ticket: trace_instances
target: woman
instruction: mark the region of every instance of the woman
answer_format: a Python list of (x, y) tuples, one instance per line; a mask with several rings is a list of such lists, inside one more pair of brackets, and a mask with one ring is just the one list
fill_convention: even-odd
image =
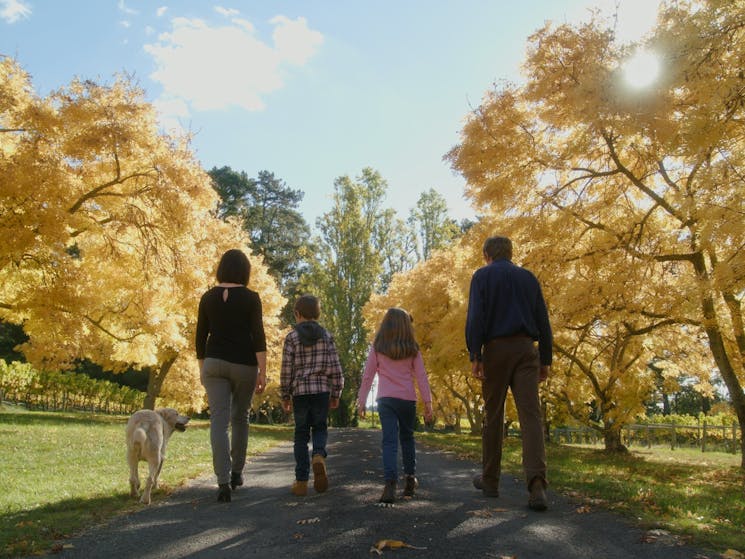
[[(200, 370), (200, 379), (207, 392), (211, 420), (210, 433), (214, 469), (219, 487), (217, 501), (230, 503), (232, 490), (243, 484), (242, 472), (245, 464), (248, 438), (248, 415), (254, 392), (261, 394), (266, 386), (266, 341), (262, 319), (262, 305), (258, 294), (247, 288), (251, 267), (247, 257), (241, 250), (233, 249), (223, 253), (217, 271), (217, 285), (206, 292), (200, 299), (196, 332), (196, 352)], [(232, 432), (228, 435), (229, 424)]]

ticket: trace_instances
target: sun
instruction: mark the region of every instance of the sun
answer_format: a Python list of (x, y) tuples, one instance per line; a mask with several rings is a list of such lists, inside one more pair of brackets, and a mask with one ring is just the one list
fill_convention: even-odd
[(622, 67), (625, 79), (628, 85), (637, 89), (641, 89), (649, 86), (654, 83), (658, 76), (660, 71), (660, 62), (659, 57), (654, 51), (648, 50), (639, 50), (630, 58), (624, 63)]

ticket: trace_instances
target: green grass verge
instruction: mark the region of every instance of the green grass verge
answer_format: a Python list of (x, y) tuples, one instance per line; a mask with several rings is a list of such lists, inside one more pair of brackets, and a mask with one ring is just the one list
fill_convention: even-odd
[[(0, 410), (0, 546), (0, 557), (14, 557), (49, 552), (54, 541), (120, 513), (141, 508), (138, 502), (129, 497), (128, 470), (124, 437), (127, 417), (68, 413), (26, 412), (6, 407)], [(153, 494), (153, 500), (158, 501), (188, 480), (213, 470), (207, 420), (192, 420), (184, 433), (175, 433), (169, 442), (167, 459), (159, 480), (159, 487)], [(292, 437), (292, 427), (281, 427), (252, 425), (249, 440), (249, 454), (254, 455)], [(142, 463), (140, 469), (141, 480), (145, 475), (146, 465)]]
[[(743, 530), (745, 523), (745, 476), (739, 466), (740, 455), (664, 449), (633, 451), (628, 454), (608, 454), (596, 448), (550, 444), (546, 449), (551, 489), (568, 495), (577, 505), (577, 514), (589, 513), (593, 507), (602, 507), (618, 511), (646, 527), (661, 528), (680, 535), (691, 543), (721, 551), (731, 548), (745, 553)], [(458, 456), (481, 462), (481, 436), (431, 433), (416, 433), (418, 441), (455, 452)], [(521, 444), (518, 439), (508, 438), (505, 445), (502, 470), (522, 479)]]

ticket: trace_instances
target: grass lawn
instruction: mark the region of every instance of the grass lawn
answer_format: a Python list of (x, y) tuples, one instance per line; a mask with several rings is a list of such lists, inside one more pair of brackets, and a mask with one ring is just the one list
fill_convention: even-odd
[[(69, 535), (115, 514), (136, 509), (143, 506), (129, 497), (128, 468), (126, 461), (125, 432), (126, 417), (70, 413), (25, 412), (12, 408), (0, 408), (0, 548), (0, 558), (49, 552), (53, 540)], [(207, 420), (192, 420), (184, 433), (176, 432), (170, 439), (167, 458), (152, 500), (157, 501), (190, 479), (212, 470), (211, 453)], [(254, 455), (292, 437), (291, 427), (281, 427), (252, 425), (249, 440), (249, 454)], [(142, 481), (146, 473), (146, 464), (141, 462), (140, 475)]]
[[(576, 502), (578, 513), (588, 513), (595, 507), (603, 507), (617, 511), (651, 528), (660, 528), (683, 536), (686, 541), (722, 552), (730, 548), (745, 553), (745, 476), (740, 468), (740, 455), (686, 450), (655, 449), (633, 450), (628, 455), (609, 455), (595, 447), (587, 447), (550, 444), (547, 448), (550, 489), (568, 495)], [(481, 436), (431, 433), (417, 433), (417, 440), (437, 447), (455, 451), (459, 456), (481, 462)], [(520, 439), (508, 438), (504, 452), (502, 470), (522, 478)]]

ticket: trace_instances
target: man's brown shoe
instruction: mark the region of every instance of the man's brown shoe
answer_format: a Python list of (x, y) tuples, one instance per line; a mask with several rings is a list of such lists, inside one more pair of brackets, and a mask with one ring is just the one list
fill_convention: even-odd
[(325, 459), (320, 453), (313, 456), (312, 462), (312, 466), (314, 477), (314, 487), (315, 491), (320, 493), (325, 492), (328, 488), (328, 479), (326, 470)]
[(530, 487), (530, 492), (528, 504), (529, 508), (536, 511), (545, 511), (547, 508), (547, 498), (544, 486), (545, 482), (537, 477), (532, 480)]
[(294, 495), (299, 496), (307, 496), (307, 487), (308, 481), (301, 481), (297, 480), (293, 483), (291, 491)]
[(489, 488), (485, 487), (483, 482), (483, 478), (481, 474), (478, 474), (473, 477), (472, 481), (473, 485), (476, 489), (481, 490), (483, 495), (487, 497), (499, 497), (499, 492), (497, 488)]

